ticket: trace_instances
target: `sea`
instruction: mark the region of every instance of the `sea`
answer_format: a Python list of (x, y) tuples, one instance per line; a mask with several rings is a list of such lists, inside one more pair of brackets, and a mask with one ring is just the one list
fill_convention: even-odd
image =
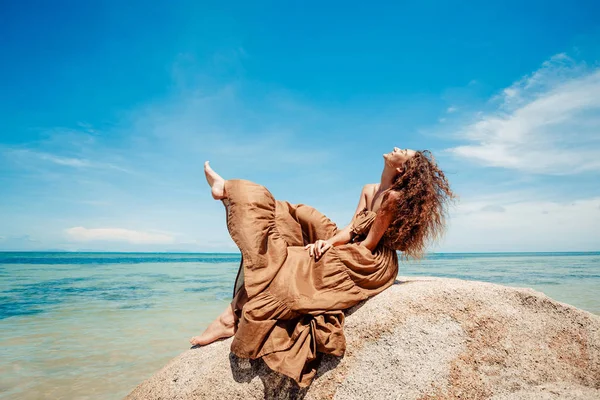
[[(200, 333), (228, 305), (240, 260), (240, 254), (106, 253), (28, 253), (0, 252), (0, 399), (120, 399), (174, 357), (189, 348), (189, 338)], [(523, 253), (431, 254), (419, 262), (400, 262), (399, 276), (431, 276), (483, 281), (538, 290), (557, 300), (600, 315), (600, 252), (587, 253)]]

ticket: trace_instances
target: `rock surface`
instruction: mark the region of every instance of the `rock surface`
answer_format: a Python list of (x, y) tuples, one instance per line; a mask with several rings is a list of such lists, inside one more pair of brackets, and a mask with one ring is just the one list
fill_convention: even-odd
[(300, 389), (289, 379), (272, 372), (260, 360), (252, 361), (235, 357), (229, 351), (231, 339), (184, 352), (133, 391), (126, 399), (362, 399), (583, 399), (600, 399), (600, 317), (559, 302), (531, 289), (518, 289), (488, 283), (436, 278), (399, 278), (395, 285), (377, 296), (349, 310), (345, 326), (348, 347), (344, 357), (325, 356), (315, 380), (309, 388)]

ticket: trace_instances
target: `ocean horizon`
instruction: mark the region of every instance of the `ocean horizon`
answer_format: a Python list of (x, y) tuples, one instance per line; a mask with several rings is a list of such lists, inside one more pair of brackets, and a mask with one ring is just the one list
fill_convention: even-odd
[[(4, 252), (0, 253), (0, 339), (4, 354), (0, 361), (0, 397), (10, 399), (64, 398), (116, 399), (121, 398), (171, 359), (189, 348), (188, 338), (200, 333), (228, 304), (241, 257), (239, 253), (145, 252), (74, 252), (64, 251), (42, 252)], [(400, 261), (399, 276), (431, 276), (482, 281), (517, 287), (529, 287), (542, 292), (556, 300), (600, 315), (600, 300), (596, 294), (600, 283), (600, 252), (493, 252), (487, 253), (430, 253), (421, 261)]]

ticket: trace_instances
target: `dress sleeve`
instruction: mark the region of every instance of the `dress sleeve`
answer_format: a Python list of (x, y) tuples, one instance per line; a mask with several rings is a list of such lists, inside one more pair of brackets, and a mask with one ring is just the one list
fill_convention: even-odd
[(354, 220), (351, 226), (351, 232), (354, 236), (358, 236), (367, 235), (375, 219), (376, 213), (369, 211), (364, 210)]

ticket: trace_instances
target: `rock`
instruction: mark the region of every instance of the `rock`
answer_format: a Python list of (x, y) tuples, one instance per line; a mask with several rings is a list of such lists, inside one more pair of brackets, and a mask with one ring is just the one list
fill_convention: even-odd
[(300, 389), (289, 379), (271, 371), (259, 360), (252, 361), (235, 357), (229, 350), (231, 339), (214, 343), (205, 347), (186, 351), (130, 393), (127, 399), (340, 399), (495, 399), (600, 399), (600, 317), (565, 304), (557, 302), (536, 291), (502, 286), (488, 283), (436, 278), (399, 278), (395, 285), (373, 298), (349, 310), (345, 328), (347, 349), (344, 357), (325, 356), (315, 380), (309, 388)]

